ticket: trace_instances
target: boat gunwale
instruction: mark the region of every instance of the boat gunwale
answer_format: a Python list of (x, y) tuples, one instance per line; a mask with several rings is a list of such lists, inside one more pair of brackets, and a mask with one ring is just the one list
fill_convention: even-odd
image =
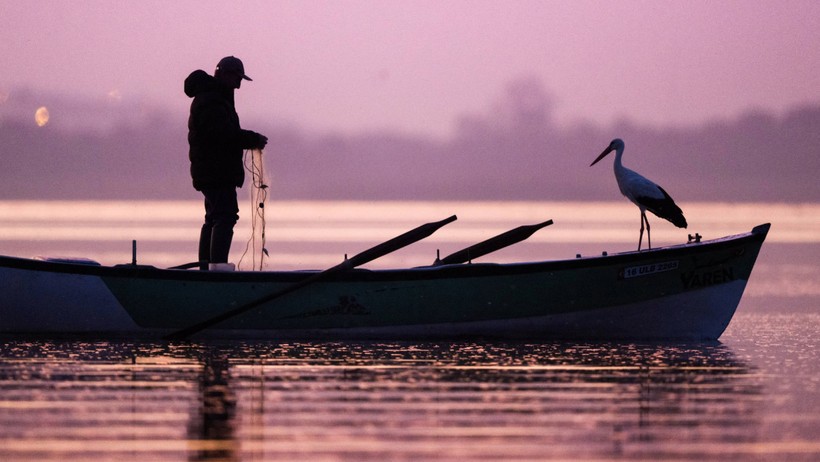
[[(704, 241), (679, 244), (640, 251), (628, 251), (603, 255), (585, 256), (567, 259), (504, 263), (465, 263), (449, 265), (391, 269), (375, 269), (357, 268), (328, 277), (328, 281), (349, 282), (353, 281), (434, 279), (526, 274), (625, 264), (630, 262), (654, 260), (714, 251), (729, 247), (764, 241), (771, 225), (767, 223), (754, 227), (751, 231)], [(147, 265), (122, 264), (110, 266), (48, 261), (0, 255), (0, 268), (103, 277), (177, 280), (184, 281), (244, 282), (251, 283), (276, 282), (296, 282), (321, 270), (211, 272), (194, 270), (168, 269)]]

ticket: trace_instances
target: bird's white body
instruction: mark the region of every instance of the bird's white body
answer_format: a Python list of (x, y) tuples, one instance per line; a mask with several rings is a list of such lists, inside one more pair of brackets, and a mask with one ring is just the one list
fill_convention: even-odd
[(644, 224), (646, 225), (649, 249), (651, 247), (651, 240), (648, 220), (645, 213), (647, 210), (658, 216), (671, 222), (676, 226), (683, 228), (687, 227), (686, 221), (681, 211), (663, 188), (636, 172), (623, 166), (622, 157), (625, 145), (621, 139), (615, 139), (610, 144), (591, 165), (592, 166), (614, 150), (616, 154), (614, 165), (614, 172), (618, 186), (622, 194), (639, 208), (641, 213), (641, 224), (638, 251), (641, 247)]

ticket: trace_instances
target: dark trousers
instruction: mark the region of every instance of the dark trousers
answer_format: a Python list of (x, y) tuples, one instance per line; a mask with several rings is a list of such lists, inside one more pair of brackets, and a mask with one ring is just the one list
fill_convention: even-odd
[(233, 229), (238, 219), (238, 206), (236, 188), (232, 187), (224, 187), (201, 190), (204, 196), (205, 214), (205, 221), (201, 230), (199, 245), (199, 262), (207, 270), (207, 263), (227, 263), (233, 234)]

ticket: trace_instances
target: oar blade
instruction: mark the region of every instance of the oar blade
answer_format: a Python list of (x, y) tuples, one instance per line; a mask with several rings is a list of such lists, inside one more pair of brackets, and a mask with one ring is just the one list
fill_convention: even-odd
[(353, 267), (359, 266), (400, 249), (429, 236), (445, 225), (457, 220), (456, 214), (437, 222), (425, 224), (387, 241), (362, 252), (354, 256), (347, 260), (347, 264)]
[(554, 223), (551, 219), (544, 222), (532, 225), (523, 225), (511, 230), (451, 254), (435, 262), (434, 266), (464, 263), (496, 251), (522, 241), (528, 238), (537, 231)]

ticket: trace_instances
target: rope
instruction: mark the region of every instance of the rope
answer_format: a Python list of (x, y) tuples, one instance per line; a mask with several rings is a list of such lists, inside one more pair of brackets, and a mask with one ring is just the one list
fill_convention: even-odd
[(249, 238), (239, 263), (240, 268), (246, 255), (250, 252), (252, 259), (252, 270), (262, 270), (265, 264), (265, 258), (270, 257), (266, 247), (265, 230), (265, 203), (267, 198), (268, 186), (265, 175), (262, 151), (258, 149), (245, 150), (243, 162), (246, 170), (250, 173), (251, 179), (250, 197), (253, 213), (251, 217), (252, 232)]

